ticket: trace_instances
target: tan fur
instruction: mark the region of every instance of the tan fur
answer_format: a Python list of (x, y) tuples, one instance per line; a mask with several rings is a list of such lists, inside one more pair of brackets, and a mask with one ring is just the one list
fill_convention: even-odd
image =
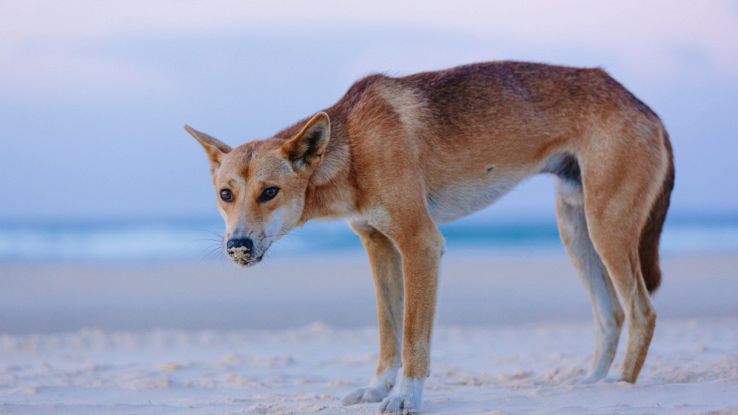
[[(526, 177), (543, 172), (554, 173), (573, 186), (579, 216), (573, 216), (563, 194), (559, 207), (562, 236), (583, 276), (592, 271), (585, 262), (599, 265), (603, 281), (596, 286), (609, 291), (601, 299), (611, 298), (618, 328), (621, 299), (630, 335), (621, 377), (634, 383), (643, 364), (657, 319), (644, 280), (658, 270), (658, 240), (674, 178), (670, 146), (664, 127), (653, 112), (601, 69), (582, 69), (513, 62), (491, 62), (395, 78), (375, 74), (356, 82), (339, 102), (310, 119), (303, 120), (267, 140), (250, 142), (233, 149), (202, 133), (188, 129), (205, 148), (211, 161), (216, 192), (228, 187), (237, 197), (235, 203), (218, 202), (226, 223), (226, 239), (240, 234), (255, 238), (253, 264), (274, 241), (289, 230), (314, 218), (348, 218), (369, 254), (377, 291), (381, 344), (377, 375), (401, 362), (404, 379), (423, 379), (428, 375), (430, 343), (443, 241), (436, 224), (460, 217), (487, 206)], [(409, 408), (420, 404), (408, 397), (409, 382), (387, 399), (404, 399)], [(264, 204), (257, 199), (266, 186), (279, 186), (280, 194)], [(576, 233), (577, 220), (587, 224), (585, 233)], [(383, 408), (393, 413), (393, 403), (386, 400)], [(600, 362), (605, 374), (612, 359)], [(650, 256), (642, 266), (640, 251)], [(609, 345), (599, 354), (615, 352)], [(371, 400), (360, 393), (357, 401)]]
[(353, 222), (351, 227), (361, 237), (362, 243), (368, 254), (373, 273), (378, 303), (377, 309), (380, 333), (380, 351), (379, 362), (376, 373), (380, 374), (389, 368), (400, 366), (401, 334), (398, 330), (402, 323), (403, 288), (402, 269), (402, 258), (392, 241), (382, 233), (365, 222)]

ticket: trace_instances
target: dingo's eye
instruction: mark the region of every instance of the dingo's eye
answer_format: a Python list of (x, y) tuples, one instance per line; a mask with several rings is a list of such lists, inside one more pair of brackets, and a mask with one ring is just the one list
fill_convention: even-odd
[(228, 203), (233, 201), (233, 195), (231, 190), (227, 189), (224, 189), (220, 190), (220, 197), (224, 202), (228, 202)]
[(268, 201), (272, 199), (277, 195), (279, 191), (279, 187), (269, 187), (264, 190), (260, 196), (259, 199), (260, 202), (264, 202)]

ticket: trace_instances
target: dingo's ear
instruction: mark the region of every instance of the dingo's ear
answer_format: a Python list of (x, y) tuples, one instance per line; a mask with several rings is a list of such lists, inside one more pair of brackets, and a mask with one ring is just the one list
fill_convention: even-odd
[(321, 161), (330, 138), (330, 121), (328, 115), (324, 112), (320, 112), (311, 118), (305, 125), (300, 132), (286, 142), (282, 147), (283, 153), (292, 164), (295, 171), (303, 171), (316, 167)]
[(205, 150), (211, 164), (211, 173), (214, 173), (216, 169), (220, 166), (223, 156), (227, 153), (231, 151), (231, 147), (215, 138), (205, 133), (198, 131), (186, 124), (184, 127), (186, 131), (196, 139), (202, 146)]

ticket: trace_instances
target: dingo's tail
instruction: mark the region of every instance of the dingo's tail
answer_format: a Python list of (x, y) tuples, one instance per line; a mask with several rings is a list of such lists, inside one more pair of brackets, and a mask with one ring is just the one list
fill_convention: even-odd
[(651, 209), (649, 217), (642, 231), (639, 246), (639, 254), (642, 273), (646, 287), (651, 294), (660, 286), (662, 274), (659, 263), (659, 247), (660, 237), (669, 206), (671, 193), (674, 186), (675, 176), (672, 147), (667, 133), (664, 129), (663, 139), (668, 153), (668, 167), (661, 190), (654, 203)]

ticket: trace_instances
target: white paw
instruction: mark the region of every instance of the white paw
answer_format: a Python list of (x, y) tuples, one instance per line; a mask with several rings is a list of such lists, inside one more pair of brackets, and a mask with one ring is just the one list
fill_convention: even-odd
[(575, 383), (577, 384), (584, 385), (588, 385), (593, 384), (599, 382), (604, 379), (606, 375), (604, 374), (592, 373), (582, 378), (577, 379)]
[(422, 395), (424, 380), (410, 379), (402, 377), (399, 384), (393, 389), (391, 394), (380, 403), (380, 414), (406, 415), (418, 414), (420, 410), (422, 399)]
[(380, 402), (389, 394), (396, 382), (397, 374), (399, 367), (391, 367), (386, 369), (382, 372), (374, 376), (367, 387), (360, 388), (351, 392), (342, 399), (343, 405), (352, 405), (360, 403), (369, 403)]
[(396, 396), (392, 395), (385, 399), (380, 406), (380, 414), (407, 415), (415, 415), (419, 414), (419, 404), (414, 401), (413, 397), (403, 396)]
[(362, 403), (373, 403), (382, 401), (389, 393), (391, 390), (383, 386), (375, 387), (368, 386), (354, 390), (345, 396), (342, 400), (343, 405), (352, 405)]

